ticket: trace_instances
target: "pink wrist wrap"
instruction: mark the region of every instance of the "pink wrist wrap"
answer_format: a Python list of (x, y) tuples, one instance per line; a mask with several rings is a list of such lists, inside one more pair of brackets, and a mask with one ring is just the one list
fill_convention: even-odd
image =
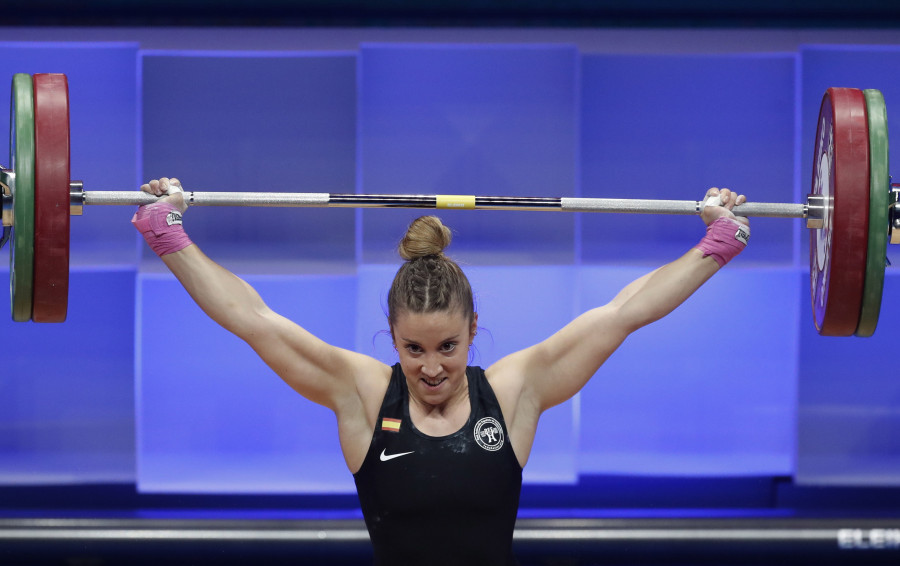
[(160, 202), (140, 207), (132, 219), (132, 223), (143, 236), (153, 251), (160, 257), (180, 250), (192, 244), (182, 227), (182, 214), (175, 206), (168, 202)]
[(750, 236), (750, 228), (734, 219), (722, 216), (717, 219), (707, 227), (707, 232), (704, 237), (695, 247), (703, 252), (703, 257), (712, 256), (721, 268), (742, 251), (746, 246)]

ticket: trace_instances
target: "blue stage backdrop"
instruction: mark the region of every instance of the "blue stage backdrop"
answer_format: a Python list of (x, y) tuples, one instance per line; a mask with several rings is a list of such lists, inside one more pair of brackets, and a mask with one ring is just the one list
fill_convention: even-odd
[[(71, 88), (73, 178), (83, 178), (88, 189), (134, 189), (143, 179), (176, 175), (192, 190), (219, 190), (618, 197), (698, 200), (709, 186), (730, 187), (758, 201), (797, 202), (808, 192), (817, 104), (828, 85), (881, 88), (891, 111), (900, 83), (882, 70), (900, 56), (897, 48), (819, 47), (778, 54), (652, 54), (638, 55), (587, 53), (564, 42), (535, 44), (365, 44), (353, 51), (251, 52), (144, 51), (134, 44), (0, 43), (0, 68), (6, 72), (66, 72)], [(146, 493), (349, 493), (354, 485), (342, 459), (333, 414), (293, 393), (246, 346), (209, 321), (129, 226), (131, 208), (89, 209), (73, 222), (72, 308), (66, 325), (16, 324), (0, 319), (0, 484), (135, 482)], [(900, 486), (900, 450), (889, 431), (897, 428), (900, 386), (891, 374), (900, 307), (895, 300), (899, 277), (888, 268), (881, 324), (873, 339), (823, 339), (813, 329), (809, 303), (805, 229), (800, 221), (755, 219), (750, 248), (671, 316), (633, 335), (577, 397), (545, 414), (526, 473), (526, 482), (572, 485), (585, 475), (728, 477), (795, 475), (803, 484)], [(452, 210), (440, 215), (455, 231), (450, 252), (470, 274), (482, 325), (472, 363), (484, 366), (548, 336), (583, 311), (607, 303), (625, 284), (687, 251), (704, 233), (699, 218)], [(399, 262), (394, 249), (408, 222), (422, 210), (196, 209), (186, 212), (187, 231), (202, 250), (253, 284), (270, 305), (329, 342), (394, 362), (384, 311), (386, 291)]]
[[(896, 351), (900, 328), (896, 300), (900, 284), (895, 268), (888, 267), (879, 326), (875, 336), (869, 339), (848, 341), (819, 337), (809, 324), (802, 327), (800, 337), (802, 364), (799, 371), (797, 479), (799, 483), (817, 485), (900, 485), (900, 443), (893, 432), (900, 428), (900, 384), (895, 366), (886, 358)], [(900, 115), (900, 81), (885, 80), (884, 70), (900, 63), (900, 47), (823, 46), (804, 48), (801, 52), (801, 83), (802, 136), (804, 140), (814, 140), (822, 94), (830, 87), (876, 88), (882, 91), (886, 102), (889, 124), (894, 124), (893, 133), (898, 131), (896, 117)], [(814, 147), (812, 143), (803, 145), (801, 167), (804, 172), (811, 171)], [(899, 163), (900, 144), (894, 142), (889, 145), (891, 163)], [(811, 302), (804, 299), (803, 321), (812, 319)], [(898, 253), (889, 248), (894, 264), (898, 264)]]
[[(62, 325), (14, 324), (7, 313), (0, 321), (0, 483), (65, 483), (133, 481), (135, 476), (134, 409), (134, 286), (137, 270), (137, 249), (132, 228), (126, 222), (131, 212), (123, 208), (95, 207), (85, 210), (85, 218), (73, 218), (71, 232), (71, 264), (69, 321)], [(137, 44), (0, 43), (0, 75), (10, 82), (14, 73), (66, 73), (69, 85), (72, 178), (84, 180), (88, 189), (126, 189), (135, 187), (140, 163), (138, 110), (139, 53)], [(9, 113), (0, 111), (0, 131), (9, 132)], [(9, 87), (0, 89), (0, 105), (9, 109)], [(0, 278), (8, 281), (8, 260), (0, 263)], [(8, 149), (3, 149), (1, 162), (7, 164)]]

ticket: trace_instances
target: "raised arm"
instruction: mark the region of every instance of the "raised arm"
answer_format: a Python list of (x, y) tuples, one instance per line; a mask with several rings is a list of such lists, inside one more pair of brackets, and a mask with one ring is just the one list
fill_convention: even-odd
[[(334, 410), (339, 414), (356, 415), (364, 412), (359, 404), (361, 396), (372, 393), (377, 397), (378, 381), (372, 376), (389, 375), (389, 369), (374, 359), (329, 345), (296, 324), (271, 310), (249, 284), (213, 261), (187, 239), (180, 227), (181, 215), (187, 209), (177, 180), (164, 178), (142, 186), (142, 190), (159, 195), (167, 195), (171, 184), (173, 192), (151, 207), (162, 207), (160, 211), (145, 207), (138, 211), (133, 221), (163, 261), (203, 311), (216, 322), (248, 343), (281, 378), (304, 397)], [(375, 391), (364, 391), (370, 382)]]
[[(735, 240), (737, 233), (749, 235), (748, 220), (736, 217), (730, 210), (747, 199), (726, 189), (711, 189), (707, 194), (711, 206), (705, 207), (701, 215), (708, 227), (708, 235), (700, 244), (677, 259), (630, 283), (607, 304), (593, 309), (581, 315), (552, 336), (536, 345), (503, 358), (486, 371), (503, 405), (513, 443), (520, 443), (516, 450), (521, 460), (526, 459), (539, 415), (545, 410), (567, 400), (576, 394), (632, 332), (669, 314), (689, 297), (744, 246), (746, 237)], [(726, 234), (718, 238), (730, 241), (710, 243), (715, 233)]]
[(347, 397), (356, 393), (356, 386), (351, 377), (359, 373), (369, 360), (349, 351), (329, 345), (293, 322), (270, 309), (252, 287), (243, 280), (214, 262), (195, 245), (190, 245), (182, 250), (162, 256), (163, 261), (199, 306), (210, 318), (249, 344), (272, 370), (301, 395), (317, 403), (336, 410)]

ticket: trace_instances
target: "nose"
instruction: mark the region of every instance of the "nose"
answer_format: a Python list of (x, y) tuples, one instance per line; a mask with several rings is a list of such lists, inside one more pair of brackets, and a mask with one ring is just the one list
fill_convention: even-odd
[(428, 377), (433, 378), (438, 377), (442, 372), (442, 366), (440, 362), (436, 357), (429, 355), (424, 358), (421, 369), (422, 373)]

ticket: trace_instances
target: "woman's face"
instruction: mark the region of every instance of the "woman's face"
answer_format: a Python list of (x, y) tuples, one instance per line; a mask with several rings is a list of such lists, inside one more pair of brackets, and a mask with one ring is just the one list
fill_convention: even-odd
[(468, 361), (468, 350), (474, 337), (477, 325), (477, 315), (470, 324), (468, 317), (455, 310), (424, 313), (402, 313), (396, 319), (392, 329), (394, 344), (399, 354), (400, 363), (406, 377), (410, 394), (417, 400), (430, 405), (441, 405), (467, 387), (465, 372)]

